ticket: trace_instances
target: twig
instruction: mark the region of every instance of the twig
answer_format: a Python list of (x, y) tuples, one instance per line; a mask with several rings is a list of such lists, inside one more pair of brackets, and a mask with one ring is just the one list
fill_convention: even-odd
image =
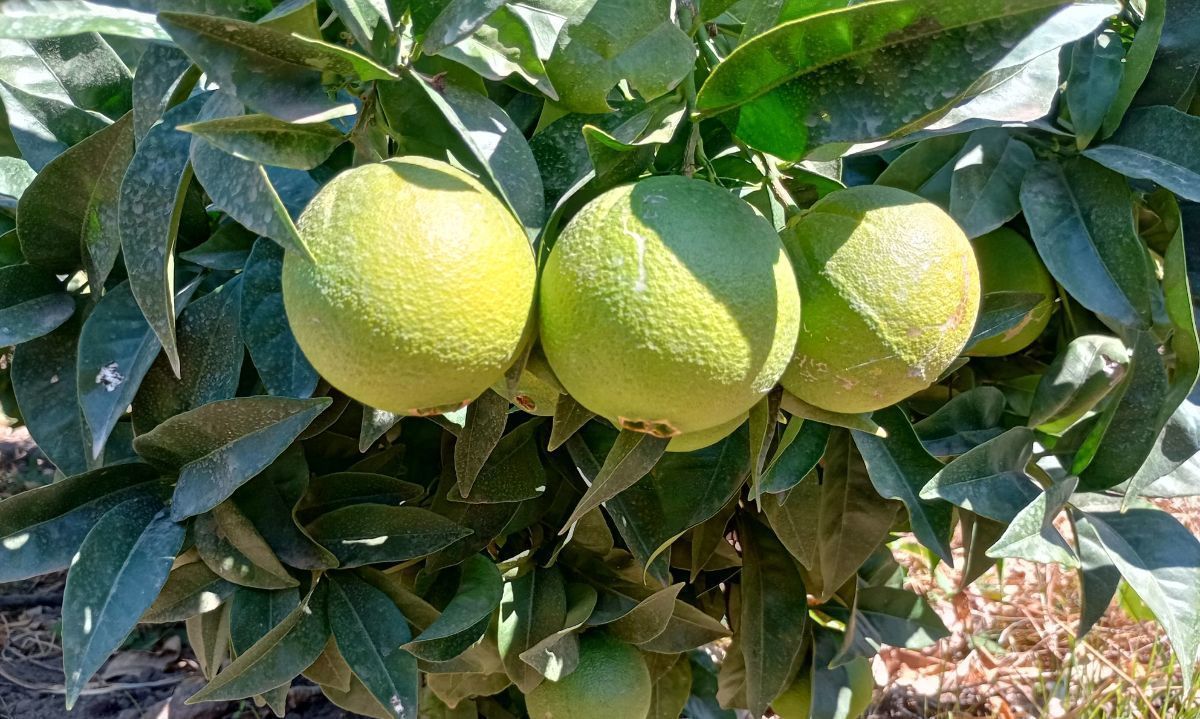
[(31, 594), (0, 594), (0, 610), (19, 609), (35, 606), (50, 605), (58, 605), (62, 603), (63, 596), (61, 592), (55, 593)]
[[(100, 695), (123, 691), (168, 686), (182, 682), (186, 678), (182, 675), (148, 682), (134, 683), (122, 683), (102, 685), (89, 685), (80, 691), (81, 696)], [(47, 694), (66, 695), (65, 686), (59, 684), (42, 686), (32, 684), (10, 674), (0, 664), (0, 678), (4, 679), (10, 683), (28, 690)]]

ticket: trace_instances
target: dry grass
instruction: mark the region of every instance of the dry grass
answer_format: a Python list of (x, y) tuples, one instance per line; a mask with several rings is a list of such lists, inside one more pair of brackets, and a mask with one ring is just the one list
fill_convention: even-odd
[[(926, 650), (887, 649), (875, 662), (876, 681), (883, 686), (881, 702), (871, 716), (875, 719), (919, 719), (967, 717), (1085, 719), (1197, 719), (1200, 715), (1200, 699), (1195, 688), (1188, 694), (1183, 691), (1180, 674), (1161, 629), (1151, 621), (1138, 621), (1148, 614), (1133, 595), (1118, 598), (1086, 637), (1078, 639), (1079, 595), (1076, 573), (1054, 566), (1011, 560), (988, 572), (972, 586), (960, 591), (961, 572), (942, 563), (932, 570), (928, 553), (908, 540), (893, 545), (898, 559), (908, 568), (911, 588), (928, 596), (952, 635)], [(1200, 534), (1200, 498), (1161, 503), (1195, 533)], [(962, 550), (957, 547), (956, 567), (962, 567)]]

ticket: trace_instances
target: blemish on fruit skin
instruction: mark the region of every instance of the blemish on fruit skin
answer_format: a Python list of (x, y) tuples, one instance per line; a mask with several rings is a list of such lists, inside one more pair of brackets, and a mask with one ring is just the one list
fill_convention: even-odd
[(660, 438), (667, 439), (683, 434), (667, 420), (645, 420), (631, 419), (624, 417), (618, 417), (618, 422), (622, 429), (644, 433)]
[(528, 396), (523, 394), (517, 394), (514, 398), (514, 402), (523, 409), (529, 412), (536, 411), (537, 407), (536, 402)]

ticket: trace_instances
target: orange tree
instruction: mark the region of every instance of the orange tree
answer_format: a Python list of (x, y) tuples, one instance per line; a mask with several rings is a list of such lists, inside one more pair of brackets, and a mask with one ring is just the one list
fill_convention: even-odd
[[(10, 0), (0, 6), (0, 345), (13, 347), (2, 372), (4, 413), (25, 426), (57, 470), (54, 481), (0, 502), (0, 582), (67, 570), (62, 629), (68, 707), (138, 622), (182, 622), (209, 683), (192, 700), (255, 698), (281, 714), (289, 684), (304, 675), (340, 706), (371, 717), (460, 717), (731, 717), (733, 708), (825, 719), (862, 711), (866, 660), (885, 645), (922, 648), (947, 632), (887, 549), (895, 536), (910, 532), (938, 561), (959, 561), (968, 583), (1006, 556), (1060, 564), (1080, 573), (1083, 634), (1125, 581), (1160, 621), (1189, 683), (1200, 646), (1200, 543), (1150, 498), (1196, 494), (1200, 422), (1189, 396), (1200, 369), (1188, 265), (1200, 194), (1200, 12), (1180, 0), (175, 0)], [(719, 664), (699, 649), (717, 641), (725, 648)]]

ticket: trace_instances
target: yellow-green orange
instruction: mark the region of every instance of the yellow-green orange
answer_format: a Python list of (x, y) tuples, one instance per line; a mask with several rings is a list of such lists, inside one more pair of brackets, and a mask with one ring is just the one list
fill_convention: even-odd
[[(845, 719), (857, 719), (865, 713), (871, 703), (874, 688), (874, 684), (869, 661), (862, 657), (856, 657), (844, 666), (849, 680), (849, 685), (840, 689), (837, 695), (837, 707), (833, 715)], [(812, 710), (811, 677), (809, 670), (805, 668), (791, 686), (772, 703), (771, 708), (780, 719), (809, 719)]]
[(666, 437), (708, 429), (740, 416), (777, 382), (791, 356), (799, 323), (800, 303), (791, 266), (771, 225), (742, 200), (710, 183), (681, 177), (656, 177), (610, 190), (587, 204), (566, 226), (555, 243), (542, 273), (540, 297), (541, 342), (550, 365), (566, 390), (584, 407), (622, 426)]
[(283, 266), (283, 292), (288, 321), (305, 356), (334, 387), (370, 406), (397, 413), (420, 414), (461, 405), (475, 397), (501, 377), (517, 352), (530, 313), (536, 282), (533, 256), (524, 232), (500, 202), (475, 179), (448, 164), (423, 158), (403, 158), (362, 166), (342, 173), (323, 187), (299, 218), (298, 230), (315, 261), (288, 252)]
[(729, 421), (708, 429), (679, 435), (672, 438), (667, 444), (666, 451), (671, 452), (683, 453), (695, 451), (708, 447), (724, 439), (738, 429), (748, 418), (748, 413), (744, 413)]
[(558, 682), (545, 680), (526, 696), (530, 719), (645, 719), (649, 711), (652, 688), (650, 674), (643, 658), (637, 649), (603, 632), (589, 632), (580, 637), (579, 662), (574, 671)]
[(792, 260), (805, 307), (795, 355), (781, 382), (788, 391), (812, 405), (835, 412), (860, 413), (886, 407), (930, 385), (959, 355), (971, 334), (981, 298), (978, 271), (970, 243), (956, 223), (940, 208), (916, 195), (894, 188), (864, 185), (827, 195), (782, 235)]
[(553, 416), (561, 393), (560, 388), (551, 382), (553, 375), (541, 351), (536, 346), (531, 352), (514, 391), (510, 391), (504, 376), (493, 385), (493, 389), (526, 412), (539, 416)]
[(1039, 295), (1042, 299), (1022, 320), (1019, 324), (1003, 333), (983, 340), (971, 347), (967, 354), (975, 356), (1003, 356), (1017, 352), (1027, 347), (1044, 331), (1050, 320), (1054, 305), (1055, 290), (1053, 281), (1032, 244), (1012, 229), (1002, 228), (972, 240), (972, 244), (978, 262), (982, 295), (985, 299), (989, 294), (1005, 292)]

